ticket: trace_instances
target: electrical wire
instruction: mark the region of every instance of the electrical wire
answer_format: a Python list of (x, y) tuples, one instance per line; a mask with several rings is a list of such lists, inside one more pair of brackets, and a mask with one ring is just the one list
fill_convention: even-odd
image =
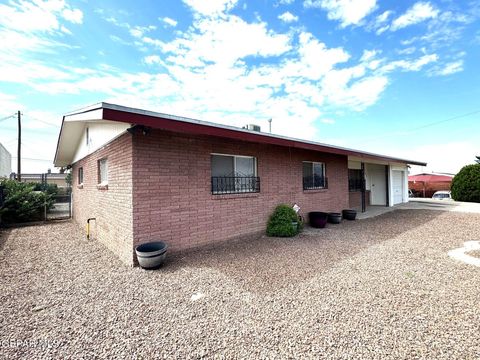
[(2, 118), (0, 118), (0, 122), (14, 117), (16, 114), (13, 114)]
[(418, 130), (444, 123), (460, 119), (461, 118), (467, 117), (478, 114), (480, 113), (480, 110), (476, 110), (471, 112), (452, 117), (442, 120), (429, 123), (407, 130), (403, 130), (400, 132), (394, 132), (386, 133), (377, 137), (373, 138), (367, 139), (359, 143), (363, 143), (375, 140), (382, 139), (386, 137), (397, 136), (401, 136), (410, 135), (417, 130)]

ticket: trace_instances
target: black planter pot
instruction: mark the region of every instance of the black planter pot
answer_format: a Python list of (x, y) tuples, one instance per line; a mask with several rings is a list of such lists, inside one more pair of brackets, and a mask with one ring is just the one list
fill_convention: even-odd
[(314, 227), (315, 228), (323, 228), (326, 226), (328, 218), (328, 213), (322, 212), (309, 212), (309, 220), (310, 226)]
[(356, 214), (357, 214), (356, 210), (348, 209), (344, 209), (346, 210), (342, 210), (342, 214), (344, 219), (349, 220), (355, 220), (356, 218)]
[(150, 242), (141, 244), (136, 247), (135, 250), (139, 264), (142, 268), (147, 269), (156, 269), (160, 267), (163, 263), (165, 259), (168, 246), (167, 244), (161, 241), (157, 241), (155, 242)]
[(332, 212), (328, 214), (328, 222), (334, 224), (340, 224), (342, 219), (342, 215), (343, 214), (339, 213)]

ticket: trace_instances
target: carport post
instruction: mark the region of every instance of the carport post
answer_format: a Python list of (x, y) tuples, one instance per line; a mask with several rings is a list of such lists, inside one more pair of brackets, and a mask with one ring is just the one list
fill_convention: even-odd
[(365, 195), (366, 191), (365, 176), (365, 166), (364, 162), (361, 162), (361, 210), (363, 214), (366, 210), (366, 202)]

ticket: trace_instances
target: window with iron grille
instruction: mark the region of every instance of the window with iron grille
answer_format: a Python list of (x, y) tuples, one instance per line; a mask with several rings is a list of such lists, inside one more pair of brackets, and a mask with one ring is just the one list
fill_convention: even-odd
[(349, 169), (348, 171), (348, 175), (349, 191), (352, 192), (362, 191), (363, 187), (364, 180), (362, 174), (362, 170), (358, 169)]
[(83, 182), (83, 167), (80, 167), (78, 170), (78, 184), (82, 184)]
[(325, 175), (325, 164), (321, 162), (303, 162), (303, 190), (323, 189), (327, 188), (328, 184), (327, 179)]
[(105, 158), (98, 161), (98, 180), (100, 185), (107, 185), (108, 183), (108, 162), (106, 158)]
[(216, 154), (211, 154), (211, 188), (212, 194), (222, 194), (245, 193), (251, 192), (255, 193), (260, 191), (260, 180), (257, 174), (257, 162), (255, 157), (234, 155)]

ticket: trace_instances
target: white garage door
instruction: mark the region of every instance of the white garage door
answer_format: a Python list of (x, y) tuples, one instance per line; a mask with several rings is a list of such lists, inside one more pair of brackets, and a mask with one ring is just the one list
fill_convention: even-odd
[(393, 199), (393, 205), (398, 204), (403, 202), (404, 185), (403, 176), (403, 171), (393, 171), (392, 174)]

